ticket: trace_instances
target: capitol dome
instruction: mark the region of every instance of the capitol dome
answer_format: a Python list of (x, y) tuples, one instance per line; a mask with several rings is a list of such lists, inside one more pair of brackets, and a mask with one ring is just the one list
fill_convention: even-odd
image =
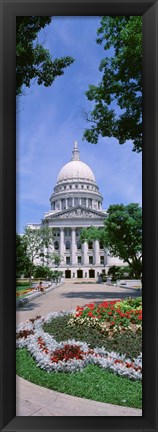
[(80, 179), (95, 182), (95, 177), (90, 167), (85, 163), (79, 160), (79, 152), (77, 146), (77, 142), (75, 142), (74, 147), (73, 153), (73, 157), (71, 161), (63, 166), (59, 173), (57, 180), (57, 184), (59, 182), (63, 182), (64, 180), (75, 179)]
[(60, 171), (58, 176), (57, 181), (58, 182), (65, 180), (72, 179), (83, 179), (95, 182), (95, 178), (93, 173), (89, 166), (83, 162), (79, 160), (72, 160), (72, 161), (63, 166), (63, 167)]
[(77, 142), (74, 143), (74, 148), (72, 152), (73, 155), (71, 161), (65, 164), (61, 169), (57, 178), (57, 182), (54, 188), (54, 191), (50, 197), (51, 207), (52, 211), (60, 211), (74, 207), (78, 205), (96, 210), (101, 210), (102, 200), (102, 196), (96, 183), (95, 177), (90, 167), (85, 163), (80, 160), (79, 152)]

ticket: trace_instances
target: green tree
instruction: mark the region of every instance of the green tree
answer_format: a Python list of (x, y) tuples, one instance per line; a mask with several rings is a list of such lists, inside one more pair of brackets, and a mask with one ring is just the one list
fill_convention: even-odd
[(84, 112), (85, 119), (90, 123), (90, 128), (85, 129), (84, 136), (89, 143), (97, 144), (100, 135), (103, 137), (114, 137), (118, 139), (120, 144), (124, 144), (129, 139), (133, 141), (133, 151), (140, 152), (142, 149), (142, 16), (120, 16), (116, 17), (106, 16), (101, 18), (101, 25), (98, 31), (98, 35), (97, 44), (103, 44), (106, 52), (106, 56), (101, 62), (99, 69), (103, 74), (101, 82), (97, 85), (90, 85), (86, 94), (89, 101), (93, 101), (94, 108), (89, 112)]
[(132, 203), (126, 206), (122, 204), (110, 205), (107, 211), (108, 215), (104, 223), (105, 227), (101, 229), (98, 229), (94, 227), (83, 229), (81, 233), (81, 240), (83, 241), (87, 240), (88, 241), (93, 240), (97, 238), (103, 241), (104, 245), (109, 251), (112, 256), (117, 256), (129, 265), (132, 271), (135, 278), (140, 278), (142, 270), (142, 210), (137, 203)]
[(51, 56), (48, 50), (38, 43), (37, 38), (38, 32), (51, 22), (52, 17), (44, 16), (17, 16), (16, 27), (16, 95), (21, 95), (23, 86), (30, 87), (32, 79), (36, 79), (39, 85), (44, 84), (45, 87), (51, 86), (55, 78), (63, 74), (65, 68), (73, 63), (74, 59), (69, 56), (59, 58), (55, 58), (52, 62)]
[(22, 276), (23, 275), (28, 274), (29, 276), (31, 268), (33, 267), (30, 259), (27, 255), (26, 250), (27, 252), (27, 245), (23, 237), (18, 234), (16, 234), (16, 276), (17, 278)]
[(113, 265), (113, 266), (110, 267), (108, 271), (108, 276), (112, 276), (111, 277), (113, 281), (119, 279), (129, 279), (133, 277), (133, 273), (131, 267), (127, 266), (123, 267)]
[(60, 263), (61, 263), (62, 257), (59, 255), (55, 253), (54, 253), (52, 257), (53, 259), (53, 261), (56, 267), (59, 267)]
[(49, 281), (52, 277), (53, 272), (52, 271), (48, 266), (44, 266), (38, 265), (34, 267), (33, 274), (34, 278), (42, 278), (49, 279)]
[[(43, 259), (43, 264), (46, 262), (44, 261), (49, 259), (48, 247), (49, 248), (53, 243), (53, 229), (50, 228), (46, 226), (43, 226), (37, 229), (32, 229), (28, 227), (25, 228), (23, 238), (26, 245), (26, 253), (30, 260), (33, 266), (35, 260), (39, 259), (39, 260)], [(44, 248), (46, 248), (46, 252), (45, 253)], [(32, 272), (30, 275), (31, 276)]]

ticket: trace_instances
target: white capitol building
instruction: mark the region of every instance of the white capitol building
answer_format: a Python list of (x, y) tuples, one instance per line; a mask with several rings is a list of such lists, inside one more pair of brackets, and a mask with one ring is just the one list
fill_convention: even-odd
[[(54, 229), (54, 240), (53, 245), (49, 249), (49, 253), (56, 253), (60, 255), (61, 261), (59, 268), (65, 278), (97, 278), (100, 273), (106, 273), (110, 265), (124, 265), (124, 263), (117, 258), (111, 257), (108, 253), (107, 249), (104, 248), (102, 243), (97, 240), (89, 243), (85, 242), (81, 245), (80, 236), (80, 232), (82, 228), (93, 226), (98, 227), (104, 227), (104, 220), (107, 216), (107, 211), (102, 209), (102, 203), (103, 199), (96, 182), (95, 177), (90, 167), (85, 163), (81, 161), (77, 144), (75, 141), (71, 161), (64, 165), (60, 171), (57, 180), (54, 190), (50, 198), (51, 210), (45, 213), (44, 218), (41, 224), (29, 224), (27, 226), (33, 229), (38, 228), (43, 224), (48, 226)], [(50, 268), (54, 269), (54, 264), (49, 264)]]

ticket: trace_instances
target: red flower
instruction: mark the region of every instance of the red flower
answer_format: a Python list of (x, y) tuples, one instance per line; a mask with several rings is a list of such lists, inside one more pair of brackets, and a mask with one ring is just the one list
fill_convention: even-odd
[(92, 312), (90, 310), (87, 315), (91, 317), (93, 316)]
[(120, 360), (116, 359), (114, 362), (114, 364), (120, 363), (120, 364), (124, 363)]
[(90, 308), (94, 308), (94, 303), (90, 303), (90, 304), (85, 305)]
[(74, 359), (72, 358), (79, 359), (83, 359), (83, 356), (84, 352), (82, 352), (80, 347), (66, 344), (65, 345), (64, 347), (60, 349), (56, 349), (52, 354), (53, 354), (51, 357), (51, 361), (54, 362), (58, 363), (60, 360), (64, 360), (68, 361), (70, 359)]

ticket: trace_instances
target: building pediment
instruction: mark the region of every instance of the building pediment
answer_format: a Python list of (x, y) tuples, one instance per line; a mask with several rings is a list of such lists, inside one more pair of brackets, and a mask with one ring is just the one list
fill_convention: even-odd
[(89, 209), (85, 207), (81, 206), (77, 206), (70, 209), (63, 210), (46, 217), (47, 220), (62, 219), (102, 219), (106, 217), (105, 213), (93, 209)]

